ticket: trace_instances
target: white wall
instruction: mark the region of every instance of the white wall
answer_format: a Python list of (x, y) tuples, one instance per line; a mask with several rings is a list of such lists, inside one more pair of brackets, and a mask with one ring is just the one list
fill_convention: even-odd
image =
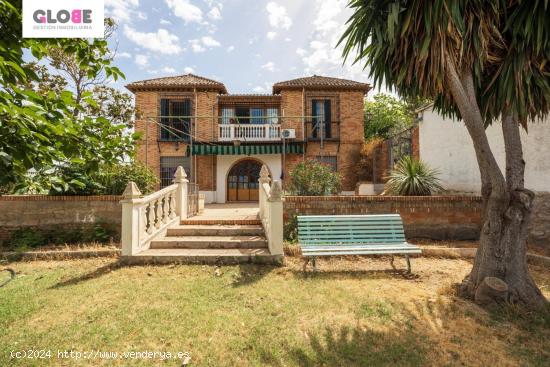
[[(439, 170), (441, 179), (444, 187), (449, 190), (479, 193), (481, 184), (479, 171), (471, 139), (463, 122), (444, 118), (429, 108), (423, 112), (423, 119), (420, 123), (419, 138), (420, 158), (431, 167)], [(540, 121), (529, 124), (529, 134), (522, 130), (522, 137), (524, 156), (526, 163), (525, 183), (527, 188), (536, 191), (550, 192), (550, 118), (544, 121)], [(487, 129), (488, 141), (502, 170), (505, 166), (505, 152), (500, 122), (496, 122)]]
[[(228, 172), (235, 162), (248, 157), (241, 155), (217, 155), (216, 178), (216, 185), (215, 202), (220, 203), (226, 203), (226, 194), (227, 176)], [(280, 180), (282, 167), (280, 154), (269, 154), (267, 155), (252, 155), (249, 157), (260, 161), (267, 166), (273, 180)]]

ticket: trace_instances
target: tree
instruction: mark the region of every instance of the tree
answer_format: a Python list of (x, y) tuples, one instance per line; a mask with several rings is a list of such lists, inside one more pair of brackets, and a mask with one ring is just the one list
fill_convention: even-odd
[[(23, 186), (33, 178), (28, 175), (29, 171), (43, 173), (49, 184), (66, 186), (82, 184), (76, 179), (67, 181), (60, 174), (60, 168), (72, 164), (79, 164), (85, 173), (93, 172), (106, 162), (115, 162), (132, 153), (136, 136), (127, 134), (127, 125), (114, 124), (103, 116), (91, 115), (85, 110), (86, 106), (97, 106), (92, 92), (82, 92), (82, 104), (77, 103), (74, 93), (68, 91), (59, 79), (41, 79), (47, 71), (33, 63), (24, 63), (24, 50), (38, 60), (47, 56), (53, 47), (75, 56), (80, 68), (91, 78), (100, 73), (115, 79), (124, 75), (117, 68), (110, 65), (110, 52), (106, 40), (96, 39), (91, 41), (83, 39), (24, 39), (21, 35), (21, 1), (0, 0), (0, 22), (2, 29), (0, 46), (0, 187)], [(82, 113), (77, 119), (74, 111)], [(50, 85), (57, 86), (48, 91)]]
[(372, 101), (366, 101), (364, 106), (365, 118), (365, 137), (366, 141), (376, 138), (388, 139), (392, 135), (412, 127), (414, 120), (414, 114), (410, 113), (410, 109), (407, 103), (389, 95), (380, 93), (374, 96)]
[[(357, 52), (355, 60), (370, 68), (370, 73), (376, 84), (384, 82), (394, 87), (401, 96), (431, 98), (441, 113), (462, 118), (472, 140), (481, 176), (483, 204), (483, 224), (480, 236), (480, 244), (471, 273), (463, 280), (461, 294), (472, 299), (486, 277), (495, 277), (507, 282), (509, 300), (534, 308), (549, 304), (529, 274), (526, 257), (526, 242), (534, 194), (524, 187), (524, 162), (520, 137), (520, 126), (527, 128), (527, 121), (548, 115), (550, 103), (550, 21), (550, 8), (547, 1), (500, 0), (496, 1), (470, 0), (462, 1), (436, 0), (431, 2), (399, 0), (392, 1), (352, 0), (349, 5), (354, 11), (340, 42), (345, 42), (344, 57)], [(485, 130), (486, 125), (501, 122), (505, 146), (506, 168), (504, 174), (500, 169), (489, 144)]]

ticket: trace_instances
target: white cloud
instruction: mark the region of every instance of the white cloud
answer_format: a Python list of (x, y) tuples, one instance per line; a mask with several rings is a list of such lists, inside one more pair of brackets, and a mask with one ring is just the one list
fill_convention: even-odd
[(115, 58), (130, 58), (133, 56), (130, 53), (126, 52), (118, 52), (120, 53), (116, 53)]
[(345, 6), (344, 2), (340, 0), (323, 0), (319, 2), (320, 7), (315, 19), (314, 24), (315, 28), (320, 31), (329, 31), (337, 28), (341, 23), (335, 20), (340, 14)]
[(269, 31), (266, 36), (268, 40), (274, 40), (277, 36), (277, 32), (271, 31)]
[(222, 18), (220, 8), (216, 6), (214, 6), (207, 14), (210, 19), (215, 20), (219, 20)]
[(111, 17), (118, 23), (131, 23), (132, 19), (136, 17), (140, 18), (144, 16), (143, 13), (137, 12), (137, 8), (139, 7), (139, 0), (105, 0), (105, 12), (107, 16)]
[(164, 54), (178, 54), (183, 51), (178, 42), (180, 40), (177, 36), (170, 33), (164, 29), (158, 29), (156, 33), (150, 33), (140, 32), (125, 24), (124, 29), (124, 33), (129, 40), (144, 48)]
[(176, 72), (176, 70), (174, 68), (170, 67), (163, 67), (161, 70), (162, 72), (172, 74)]
[(210, 36), (205, 36), (201, 38), (203, 44), (208, 47), (217, 47), (221, 46), (221, 44)]
[(268, 15), (269, 22), (272, 27), (278, 28), (289, 29), (292, 24), (292, 20), (288, 15), (285, 7), (274, 2), (269, 2), (266, 6), (266, 8)]
[(163, 19), (161, 19), (160, 22), (161, 25), (170, 25), (172, 24), (169, 20)]
[(232, 45), (228, 47), (226, 51), (229, 53), (235, 50), (235, 47)]
[(134, 60), (135, 64), (142, 68), (148, 66), (149, 62), (149, 60), (148, 56), (140, 54), (137, 54)]
[(184, 69), (184, 73), (189, 74), (191, 73), (195, 73), (195, 70), (191, 67), (185, 67)]
[(188, 41), (191, 45), (192, 51), (196, 53), (200, 53), (205, 51), (209, 48), (218, 47), (222, 45), (216, 40), (209, 36), (204, 36), (199, 39), (193, 39)]
[(285, 42), (290, 42), (293, 40), (289, 37), (286, 37), (285, 40)]
[(252, 92), (258, 93), (262, 93), (266, 91), (264, 87), (260, 86), (257, 86), (252, 89), (254, 91)]
[(275, 70), (275, 65), (274, 63), (270, 61), (260, 67), (263, 69), (272, 72)]
[(197, 39), (192, 39), (194, 40), (189, 40), (190, 45), (191, 43), (191, 48), (194, 53), (198, 53), (206, 51), (206, 48), (202, 46), (201, 42)]
[(174, 15), (184, 20), (185, 23), (194, 22), (201, 23), (203, 19), (203, 15), (202, 10), (198, 7), (194, 5), (188, 0), (165, 0), (166, 3), (169, 9), (173, 11)]
[(336, 46), (346, 27), (345, 22), (350, 17), (351, 10), (346, 7), (347, 0), (316, 0), (312, 6), (314, 15), (313, 26), (308, 36), (309, 44), (301, 47), (296, 50), (297, 55), (301, 57), (303, 65), (303, 74), (308, 75), (315, 74), (332, 76), (364, 81), (368, 80), (368, 73), (363, 70), (362, 66), (358, 64), (352, 65), (350, 61), (343, 64), (342, 51), (343, 46)]

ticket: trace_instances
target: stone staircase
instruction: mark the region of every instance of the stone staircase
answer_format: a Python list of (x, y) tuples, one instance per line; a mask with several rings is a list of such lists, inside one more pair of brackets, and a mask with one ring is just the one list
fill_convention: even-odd
[(152, 241), (149, 249), (132, 256), (131, 263), (183, 263), (220, 264), (254, 263), (271, 264), (280, 264), (283, 256), (276, 256), (271, 254), (268, 248), (268, 244), (260, 219), (202, 219), (198, 216), (182, 220), (179, 225), (168, 228), (165, 236)]

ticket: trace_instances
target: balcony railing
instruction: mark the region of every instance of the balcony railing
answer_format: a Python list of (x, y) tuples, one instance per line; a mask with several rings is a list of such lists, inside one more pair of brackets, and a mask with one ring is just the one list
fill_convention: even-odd
[(219, 141), (225, 141), (229, 142), (234, 141), (279, 141), (281, 138), (281, 124), (219, 124), (218, 127)]

